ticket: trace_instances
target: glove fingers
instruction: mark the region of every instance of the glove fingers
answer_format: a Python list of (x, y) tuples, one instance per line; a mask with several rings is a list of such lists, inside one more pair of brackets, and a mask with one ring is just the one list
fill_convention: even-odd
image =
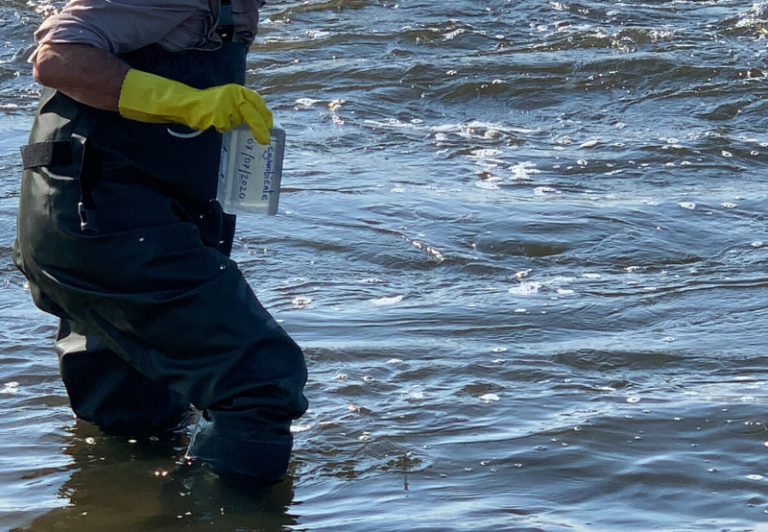
[[(225, 133), (238, 126), (244, 121), (239, 112), (226, 115), (220, 115), (212, 119), (213, 123), (212, 126), (220, 133)], [(193, 126), (189, 126), (193, 129), (207, 129), (208, 125), (196, 128)]]
[(273, 117), (271, 112), (261, 96), (257, 93), (248, 89), (243, 89), (243, 96), (248, 103), (252, 105), (261, 116), (267, 128), (270, 129), (273, 127)]
[(244, 120), (249, 126), (252, 134), (259, 144), (268, 145), (270, 141), (270, 134), (269, 129), (261, 114), (252, 106), (245, 103), (238, 109)]

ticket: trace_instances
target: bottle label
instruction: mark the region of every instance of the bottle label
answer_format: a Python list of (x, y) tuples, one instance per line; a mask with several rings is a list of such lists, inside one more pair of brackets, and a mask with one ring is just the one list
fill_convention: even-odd
[(284, 148), (285, 132), (280, 129), (271, 129), (271, 141), (269, 145), (258, 144), (246, 127), (239, 127), (225, 134), (223, 140), (219, 184), (217, 198), (226, 212), (237, 214), (276, 214), (278, 205)]

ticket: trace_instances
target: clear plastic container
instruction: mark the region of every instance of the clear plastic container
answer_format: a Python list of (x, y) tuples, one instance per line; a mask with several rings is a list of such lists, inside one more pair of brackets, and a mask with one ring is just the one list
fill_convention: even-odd
[(277, 213), (283, 162), (285, 141), (285, 131), (277, 126), (270, 130), (271, 142), (267, 145), (261, 145), (253, 138), (247, 125), (242, 125), (223, 135), (217, 199), (225, 212), (233, 214), (266, 214), (273, 215)]

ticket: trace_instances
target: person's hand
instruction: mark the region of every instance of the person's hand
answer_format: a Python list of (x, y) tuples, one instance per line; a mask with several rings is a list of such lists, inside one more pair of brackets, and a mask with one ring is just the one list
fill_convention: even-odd
[(127, 74), (123, 83), (119, 100), (119, 112), (124, 118), (151, 123), (179, 123), (196, 130), (205, 130), (212, 127), (223, 133), (243, 123), (247, 123), (255, 139), (261, 144), (268, 144), (270, 140), (269, 130), (273, 125), (272, 114), (259, 94), (240, 85), (230, 84), (200, 90), (172, 80), (137, 70), (131, 69)]

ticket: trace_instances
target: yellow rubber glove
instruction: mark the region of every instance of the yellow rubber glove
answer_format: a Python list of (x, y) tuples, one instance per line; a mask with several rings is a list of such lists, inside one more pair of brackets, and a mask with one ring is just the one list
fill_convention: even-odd
[(196, 89), (182, 83), (134, 69), (130, 69), (125, 77), (119, 99), (119, 112), (125, 118), (148, 123), (176, 123), (185, 125), (195, 130), (205, 130), (212, 127), (222, 134), (246, 121), (255, 139), (261, 144), (268, 144), (270, 139), (269, 129), (273, 126), (272, 114), (259, 94), (242, 86), (235, 84), (228, 84), (202, 90)]

